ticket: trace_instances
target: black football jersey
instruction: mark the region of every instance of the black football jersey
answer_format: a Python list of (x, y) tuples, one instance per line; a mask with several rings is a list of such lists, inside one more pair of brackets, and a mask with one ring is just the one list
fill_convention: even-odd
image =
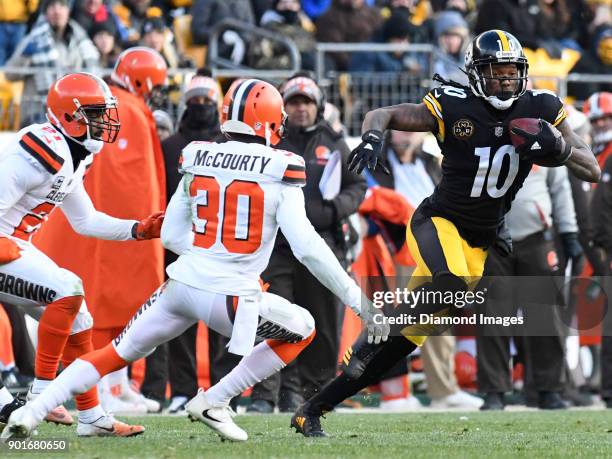
[(528, 91), (504, 111), (497, 110), (484, 100), (473, 95), (470, 90), (449, 86), (441, 86), (430, 91), (422, 100), (437, 121), (436, 136), (443, 155), (441, 181), (431, 196), (423, 202), (421, 211), (430, 216), (440, 216), (454, 223), (462, 236), (471, 246), (486, 247), (494, 241), (504, 215), (509, 211), (511, 203), (531, 169), (532, 163), (519, 158), (510, 140), (508, 124), (514, 118), (541, 118), (556, 126), (562, 122), (567, 116), (560, 98), (548, 91)]

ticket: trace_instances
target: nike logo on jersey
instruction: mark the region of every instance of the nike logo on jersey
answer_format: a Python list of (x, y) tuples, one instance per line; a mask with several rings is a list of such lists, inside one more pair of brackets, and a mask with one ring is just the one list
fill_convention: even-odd
[(196, 166), (202, 166), (250, 172), (256, 172), (263, 174), (266, 167), (272, 159), (257, 155), (237, 154), (218, 152), (211, 155), (209, 151), (205, 151), (197, 150), (193, 165)]
[(531, 147), (531, 150), (541, 150), (541, 148), (540, 144), (536, 141), (536, 143), (535, 141)]

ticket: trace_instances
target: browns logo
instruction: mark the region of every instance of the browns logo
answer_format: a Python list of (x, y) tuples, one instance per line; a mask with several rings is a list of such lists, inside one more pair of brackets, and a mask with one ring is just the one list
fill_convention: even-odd
[(454, 123), (453, 128), (453, 133), (456, 138), (462, 139), (466, 139), (472, 136), (474, 132), (474, 125), (470, 120), (466, 119), (459, 119)]

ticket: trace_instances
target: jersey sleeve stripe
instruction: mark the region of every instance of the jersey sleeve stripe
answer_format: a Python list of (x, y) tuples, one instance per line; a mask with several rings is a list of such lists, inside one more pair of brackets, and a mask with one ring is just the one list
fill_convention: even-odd
[(553, 126), (557, 126), (558, 125), (564, 120), (567, 118), (567, 113), (563, 107), (559, 110), (559, 112), (553, 124)]
[(56, 154), (41, 141), (31, 133), (27, 133), (20, 139), (20, 145), (36, 159), (49, 173), (54, 174), (60, 170), (64, 162), (63, 158)]
[(295, 171), (287, 170), (282, 178), (301, 179), (306, 180), (306, 176), (305, 171)]
[(438, 123), (438, 131), (437, 136), (440, 141), (443, 142), (445, 137), (445, 128), (443, 120), (439, 117), (437, 115), (434, 107), (432, 103), (427, 100), (427, 98), (426, 97), (423, 101), (428, 109), (432, 114), (437, 121)]
[(282, 182), (289, 184), (296, 185), (305, 185), (306, 183), (306, 179), (305, 174), (303, 178), (295, 178), (284, 176), (282, 180)]
[(434, 116), (438, 117), (441, 121), (442, 119), (443, 121), (442, 108), (438, 101), (429, 94), (427, 94), (424, 99), (424, 100), (429, 101), (429, 102), (434, 110), (435, 111)]
[(290, 164), (289, 164), (286, 169), (288, 171), (305, 171), (305, 166)]

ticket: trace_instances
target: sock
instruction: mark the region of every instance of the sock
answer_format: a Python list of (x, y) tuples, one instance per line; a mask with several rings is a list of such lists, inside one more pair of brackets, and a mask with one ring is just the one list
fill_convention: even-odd
[(112, 395), (116, 397), (120, 397), (122, 393), (122, 388), (124, 383), (128, 383), (127, 380), (127, 366), (126, 368), (122, 368), (107, 375), (107, 379), (110, 391)]
[(79, 410), (78, 415), (78, 421), (82, 423), (90, 424), (94, 422), (98, 419), (106, 415), (106, 413), (99, 404), (91, 408), (83, 410)]
[(35, 378), (32, 385), (30, 390), (32, 394), (39, 394), (43, 392), (46, 388), (52, 381), (48, 380), (41, 380), (37, 378)]
[(36, 353), (35, 366), (35, 374), (36, 378), (46, 380), (53, 380), (56, 375), (59, 361), (69, 336), (73, 322), (81, 306), (83, 300), (83, 296), (74, 296), (62, 298), (47, 305), (39, 321), (38, 332), (38, 345)]
[(3, 407), (3, 406), (12, 402), (14, 398), (5, 386), (0, 389), (0, 411)]
[[(78, 333), (70, 335), (67, 341), (62, 357), (62, 363), (65, 369), (77, 358), (88, 353), (93, 351), (92, 336), (92, 330), (89, 329)], [(95, 386), (85, 392), (76, 396), (76, 403), (78, 411), (83, 411), (91, 409), (99, 405), (97, 387)]]
[(377, 382), (384, 373), (394, 366), (399, 359), (408, 355), (417, 347), (416, 345), (402, 336), (391, 336), (386, 343), (381, 344), (382, 348), (368, 365), (361, 376), (356, 379), (349, 377), (343, 372), (326, 385), (320, 392), (307, 401), (303, 408), (309, 413), (320, 416), (326, 412), (332, 411), (334, 407), (349, 397), (355, 394), (362, 389)]
[(100, 374), (92, 363), (81, 359), (77, 359), (67, 368), (38, 395), (35, 400), (28, 404), (36, 420), (40, 423), (50, 411), (62, 404), (72, 397), (88, 390), (96, 384), (100, 378)]
[(214, 406), (223, 406), (228, 405), (233, 396), (240, 395), (243, 391), (285, 367), (287, 365), (280, 356), (270, 347), (267, 341), (264, 341), (255, 346), (250, 355), (243, 357), (237, 366), (217, 383), (206, 392), (206, 399)]

